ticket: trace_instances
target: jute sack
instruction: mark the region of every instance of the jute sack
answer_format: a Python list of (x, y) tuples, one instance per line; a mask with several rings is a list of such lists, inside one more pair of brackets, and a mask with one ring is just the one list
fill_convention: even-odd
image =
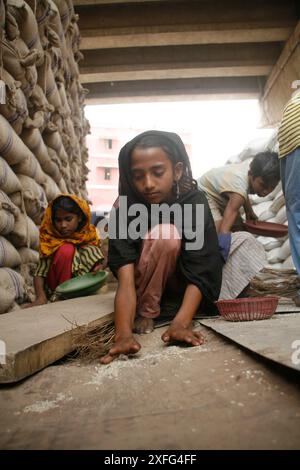
[(16, 218), (15, 220), (15, 224), (13, 229), (7, 237), (14, 246), (18, 248), (23, 246), (27, 247), (30, 243), (29, 238), (29, 234), (27, 220), (27, 216), (24, 214), (20, 213)]
[(44, 173), (44, 180), (46, 177), (46, 175), (50, 175), (57, 183), (61, 177), (60, 172), (60, 168), (61, 164), (55, 152), (51, 149), (54, 153), (56, 157), (56, 161), (53, 161), (53, 156), (49, 153), (49, 148), (45, 145), (39, 130), (37, 129), (26, 129), (21, 136), (23, 140), (28, 146), (36, 156), (36, 157), (39, 162)]
[(30, 248), (24, 247), (20, 248), (19, 249), (19, 254), (21, 259), (21, 263), (24, 264), (33, 263), (37, 264), (38, 263), (40, 258), (39, 253), (39, 252)]
[(8, 267), (12, 268), (17, 266), (21, 264), (21, 259), (19, 254), (15, 248), (7, 239), (2, 236), (0, 236), (0, 267)]
[(50, 160), (50, 158), (48, 154), (47, 149), (44, 143), (39, 129), (33, 128), (28, 129), (23, 129), (21, 136), (21, 138), (28, 147), (36, 157), (41, 166), (44, 171), (46, 171), (44, 168)]
[(55, 3), (51, 0), (46, 0), (48, 5), (50, 6), (51, 12), (51, 25), (54, 30), (58, 36), (60, 41), (60, 47), (64, 58), (68, 57), (67, 56), (67, 52), (66, 45), (65, 36), (61, 20), (60, 15), (58, 8)]
[(35, 250), (38, 250), (39, 248), (39, 230), (38, 228), (30, 217), (27, 217), (28, 230), (29, 236), (29, 247)]
[(62, 164), (59, 159), (56, 153), (52, 148), (48, 147), (46, 147), (47, 151), (49, 157), (48, 162), (43, 165), (43, 171), (45, 172), (45, 176), (47, 175), (51, 177), (57, 184), (61, 178), (61, 174)]
[(78, 149), (78, 152), (80, 152), (78, 139), (78, 135), (76, 135), (73, 123), (71, 118), (69, 117), (67, 118), (66, 118), (64, 122), (65, 128), (63, 134), (62, 132), (62, 137), (63, 143), (65, 147), (68, 151), (69, 153), (69, 149)]
[(15, 216), (20, 212), (17, 206), (12, 202), (10, 198), (4, 191), (0, 190), (0, 208), (6, 210), (10, 212)]
[(62, 112), (58, 112), (54, 114), (52, 114), (51, 119), (51, 125), (49, 122), (47, 128), (50, 132), (56, 131), (60, 134), (63, 132), (64, 128), (64, 118), (65, 120), (64, 114), (60, 113)]
[(1, 190), (7, 194), (10, 195), (10, 194), (21, 190), (21, 185), (17, 177), (5, 160), (0, 156), (0, 190)]
[(60, 192), (61, 192), (56, 183), (50, 176), (46, 175), (46, 179), (44, 183), (42, 185), (44, 189), (48, 202), (51, 202), (54, 198), (60, 194)]
[(4, 104), (0, 104), (0, 114), (4, 116), (13, 128), (18, 135), (21, 133), (22, 129), (24, 123), (28, 117), (28, 111), (26, 99), (21, 89), (20, 90), (21, 83), (15, 80), (7, 71), (3, 69), (0, 73), (0, 77), (5, 83), (6, 95), (6, 99)]
[(71, 166), (71, 173), (70, 171), (71, 177), (71, 179), (73, 183), (74, 187), (79, 187), (81, 183), (81, 179), (80, 172), (79, 168), (77, 166), (73, 166), (72, 168)]
[(36, 19), (34, 13), (30, 7), (25, 1), (21, 0), (7, 0), (7, 8), (9, 12), (13, 15), (17, 22), (20, 31), (21, 37), (26, 44), (29, 49), (35, 48), (41, 53), (41, 57), (38, 65), (42, 64), (43, 58), (43, 51), (39, 36), (38, 27)]
[(10, 312), (18, 310), (21, 310), (21, 306), (18, 303), (14, 302), (11, 306), (7, 312), (7, 313)]
[(66, 117), (71, 116), (71, 111), (67, 98), (65, 86), (63, 83), (58, 83), (57, 85), (61, 100), (65, 115)]
[[(47, 2), (45, 0), (36, 2), (35, 13), (39, 31), (40, 40), (43, 48), (48, 50), (51, 49), (53, 42), (52, 34), (48, 32), (50, 28), (52, 33), (52, 28), (49, 27), (52, 26), (51, 15), (51, 11)], [(57, 37), (56, 42), (59, 41)]]
[(9, 196), (11, 200), (20, 210), (24, 212), (24, 203), (22, 193), (22, 191), (18, 191), (18, 192), (11, 193)]
[(64, 32), (66, 32), (70, 24), (71, 14), (68, 3), (64, 0), (55, 0), (55, 3), (58, 8), (61, 20), (62, 25)]
[(33, 154), (30, 154), (24, 159), (19, 163), (15, 165), (13, 165), (13, 169), (15, 173), (25, 175), (30, 177), (34, 179), (37, 183), (42, 184), (45, 180), (45, 175), (41, 168), (40, 164), (36, 158)]
[[(19, 180), (22, 186), (22, 188), (26, 211), (28, 216), (34, 220), (35, 215), (40, 213), (44, 211), (48, 205), (46, 195), (44, 189), (32, 178), (28, 176), (24, 175), (18, 175)], [(30, 206), (35, 206), (31, 208)]]
[(60, 168), (56, 162), (52, 161), (50, 161), (45, 167), (45, 172), (53, 179), (55, 183), (58, 183), (61, 177), (61, 173)]
[(88, 193), (86, 189), (87, 188), (82, 187), (84, 188), (81, 188), (79, 192), (79, 196), (84, 199), (87, 200), (89, 199)]
[(54, 149), (48, 146), (47, 145), (47, 150), (50, 158), (52, 162), (54, 162), (57, 167), (61, 170), (65, 167), (67, 166), (67, 162), (61, 160), (58, 155)]
[[(75, 60), (74, 54), (72, 50), (68, 55), (67, 59), (68, 63), (68, 66), (69, 76), (72, 81), (73, 79), (78, 80), (79, 76), (79, 68), (77, 63)], [(71, 42), (68, 40), (69, 32), (68, 32), (66, 37), (67, 47), (68, 49), (68, 42)], [(79, 101), (79, 100), (80, 99), (76, 98), (75, 107), (77, 103), (79, 107)], [(72, 96), (72, 97), (74, 101), (74, 96)], [(71, 38), (70, 38), (71, 40), (73, 39)], [(77, 110), (78, 108), (78, 107), (76, 108)]]
[[(78, 23), (79, 19), (79, 15), (74, 13), (71, 17), (71, 26), (69, 29), (71, 32), (72, 39), (71, 46), (74, 54), (74, 58), (77, 62), (83, 59), (83, 55), (82, 54), (78, 54), (80, 46), (80, 33)], [(68, 3), (72, 5), (72, 1), (68, 2)]]
[(0, 190), (0, 234), (5, 235), (9, 234), (13, 230), (15, 222), (15, 218), (20, 211), (17, 206), (15, 206), (8, 196), (4, 192)]
[(68, 190), (65, 182), (63, 178), (62, 177), (58, 184), (58, 186), (61, 192), (64, 193), (68, 193)]
[(29, 108), (35, 111), (37, 111), (42, 110), (45, 114), (45, 116), (48, 116), (48, 114), (53, 112), (55, 107), (51, 105), (46, 98), (44, 93), (41, 87), (37, 84), (34, 88), (29, 100), (28, 107)]
[(6, 235), (10, 233), (13, 229), (15, 221), (14, 216), (9, 212), (0, 208), (0, 234), (2, 235)]
[(21, 259), (21, 263), (24, 264), (33, 263), (37, 264), (39, 261), (39, 255), (38, 251), (25, 247), (23, 247), (19, 249), (19, 254)]
[(77, 77), (71, 80), (70, 89), (71, 98), (73, 103), (73, 112), (75, 116), (80, 116), (80, 112), (79, 93), (79, 82)]
[(0, 300), (1, 298), (0, 305), (0, 314), (6, 313), (14, 303), (14, 293), (0, 286)]
[(35, 263), (28, 263), (26, 264), (22, 264), (16, 269), (19, 274), (21, 275), (25, 282), (25, 286), (26, 292), (25, 290), (26, 297), (27, 298), (23, 300), (28, 300), (32, 303), (36, 298), (34, 283), (33, 279), (34, 279), (37, 266), (37, 264)]
[(61, 177), (65, 180), (66, 184), (67, 184), (67, 183), (70, 179), (70, 165), (68, 164), (67, 166), (62, 168), (61, 171)]
[(42, 66), (38, 67), (38, 84), (42, 89), (49, 103), (53, 105), (56, 111), (60, 111), (63, 112), (63, 108), (53, 72), (51, 68), (51, 58), (48, 53), (46, 53), (44, 62)]
[(13, 76), (15, 80), (21, 82), (21, 88), (25, 96), (29, 98), (36, 83), (38, 78), (35, 64), (39, 59), (39, 53), (35, 50), (29, 51), (29, 50), (24, 42), (21, 38), (17, 38), (12, 41), (6, 39), (2, 40), (3, 60), (4, 68)]
[(84, 134), (83, 121), (81, 117), (74, 116), (73, 123), (73, 124), (75, 131), (80, 147), (80, 152), (82, 152), (84, 144)]
[(37, 111), (30, 110), (31, 111), (31, 115), (27, 118), (24, 124), (24, 129), (31, 129), (33, 128), (42, 129), (46, 126), (47, 122), (46, 116), (43, 110), (35, 110)]
[[(13, 301), (22, 302), (25, 296), (25, 284), (24, 280), (21, 275), (14, 270), (9, 268), (0, 268), (0, 287), (12, 296)], [(2, 300), (2, 296), (1, 299)]]
[(9, 165), (15, 165), (21, 162), (25, 159), (33, 156), (32, 152), (28, 148), (21, 140), (5, 118), (0, 114), (0, 155), (6, 160)]
[(43, 134), (43, 138), (45, 143), (47, 146), (52, 148), (56, 153), (59, 159), (63, 164), (67, 162), (69, 158), (64, 148), (60, 134), (56, 131), (52, 132), (45, 131)]
[(0, 14), (1, 22), (1, 26), (4, 30), (6, 11), (4, 1), (5, 0), (0, 0)]
[(35, 223), (39, 225), (44, 214), (44, 212), (48, 204), (46, 196), (44, 190), (36, 181), (29, 177), (24, 175), (18, 175), (20, 181), (22, 185), (23, 191), (23, 196), (27, 215), (32, 218)]
[(29, 247), (35, 250), (38, 250), (39, 244), (39, 229), (35, 224), (27, 215), (20, 213), (16, 218), (15, 225), (13, 230), (7, 237), (15, 247), (19, 248), (22, 247)]

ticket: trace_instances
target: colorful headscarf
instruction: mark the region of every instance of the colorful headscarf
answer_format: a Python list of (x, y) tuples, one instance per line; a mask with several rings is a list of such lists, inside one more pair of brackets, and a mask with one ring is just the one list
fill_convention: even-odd
[[(88, 203), (84, 200), (72, 194), (61, 194), (49, 204), (45, 212), (40, 228), (40, 257), (46, 257), (51, 256), (59, 247), (66, 243), (71, 243), (75, 245), (91, 245), (100, 246), (100, 239), (96, 230), (95, 226), (91, 224), (91, 212)], [(55, 228), (52, 222), (52, 207), (54, 202), (57, 198), (62, 196), (70, 198), (77, 204), (84, 214), (86, 218), (86, 222), (82, 228), (74, 233), (71, 238), (62, 237), (58, 231)]]

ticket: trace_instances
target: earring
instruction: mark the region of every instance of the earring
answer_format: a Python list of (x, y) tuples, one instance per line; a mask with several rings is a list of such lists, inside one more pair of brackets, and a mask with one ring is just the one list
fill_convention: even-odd
[(178, 181), (176, 181), (176, 199), (179, 199), (180, 193), (180, 191)]

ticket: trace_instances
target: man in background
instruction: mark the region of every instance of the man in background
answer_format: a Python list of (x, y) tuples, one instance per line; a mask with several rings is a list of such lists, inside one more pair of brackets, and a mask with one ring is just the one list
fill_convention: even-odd
[[(278, 134), (279, 148), (280, 173), (283, 191), (285, 197), (289, 236), (290, 245), (292, 258), (299, 277), (300, 277), (300, 182), (300, 92), (300, 88), (293, 93), (292, 97), (285, 107)], [(300, 306), (300, 289), (295, 299), (296, 306)]]

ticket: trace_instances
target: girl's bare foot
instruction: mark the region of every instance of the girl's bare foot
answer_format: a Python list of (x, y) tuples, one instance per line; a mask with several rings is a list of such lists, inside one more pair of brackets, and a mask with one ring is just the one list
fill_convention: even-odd
[(135, 318), (134, 327), (133, 331), (138, 334), (146, 334), (151, 333), (154, 329), (154, 323), (153, 319), (139, 316)]

